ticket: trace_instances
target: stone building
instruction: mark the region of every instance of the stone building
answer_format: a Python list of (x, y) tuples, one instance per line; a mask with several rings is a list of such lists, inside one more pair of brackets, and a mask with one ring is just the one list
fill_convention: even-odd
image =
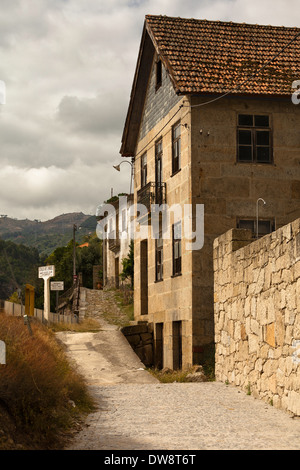
[[(300, 217), (300, 107), (291, 100), (296, 80), (300, 79), (300, 29), (293, 28), (240, 24), (146, 15), (120, 151), (121, 155), (134, 159), (134, 202), (144, 204), (150, 215), (152, 203), (180, 206), (184, 215), (184, 206), (192, 208), (193, 230), (197, 233), (201, 227), (201, 210), (198, 218), (196, 208), (204, 206), (204, 244), (190, 246), (183, 218), (175, 212), (168, 221), (169, 234), (164, 231), (164, 215), (139, 217), (141, 235), (135, 238), (135, 319), (153, 325), (156, 367), (184, 368), (201, 361), (206, 348), (214, 342), (213, 275), (213, 242), (215, 238), (233, 228), (251, 229), (254, 237), (266, 234)], [(156, 221), (155, 230), (151, 232), (150, 221)]]
[[(107, 236), (103, 241), (103, 288), (114, 288), (119, 289), (122, 284), (127, 283), (127, 280), (123, 282), (120, 276), (123, 269), (122, 260), (129, 255), (130, 239), (127, 232), (128, 221), (130, 208), (132, 204), (133, 195), (124, 195), (123, 198), (115, 197), (108, 201), (107, 202), (108, 205), (114, 207), (115, 213), (107, 217)], [(124, 203), (120, 204), (121, 199)]]

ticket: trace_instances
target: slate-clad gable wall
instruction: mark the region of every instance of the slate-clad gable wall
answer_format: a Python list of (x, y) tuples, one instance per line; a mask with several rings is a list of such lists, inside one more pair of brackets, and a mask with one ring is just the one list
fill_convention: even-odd
[(156, 73), (155, 60), (153, 64), (148, 87), (145, 103), (145, 107), (140, 129), (139, 140), (143, 139), (149, 131), (155, 127), (169, 112), (183, 97), (176, 95), (173, 86), (167, 73), (164, 67), (162, 67), (162, 85), (156, 92)]

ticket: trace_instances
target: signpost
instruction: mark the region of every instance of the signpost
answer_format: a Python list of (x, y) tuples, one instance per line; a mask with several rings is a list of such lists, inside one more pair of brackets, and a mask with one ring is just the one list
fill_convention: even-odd
[(50, 288), (52, 291), (56, 291), (56, 313), (58, 309), (58, 292), (64, 290), (64, 281), (52, 281), (50, 284)]
[(63, 291), (64, 289), (64, 281), (52, 281), (50, 284), (50, 289), (54, 291)]
[(47, 321), (48, 321), (50, 310), (50, 294), (49, 283), (49, 279), (55, 275), (55, 266), (51, 265), (49, 266), (43, 266), (38, 268), (38, 274), (39, 278), (43, 278), (44, 280), (44, 316)]

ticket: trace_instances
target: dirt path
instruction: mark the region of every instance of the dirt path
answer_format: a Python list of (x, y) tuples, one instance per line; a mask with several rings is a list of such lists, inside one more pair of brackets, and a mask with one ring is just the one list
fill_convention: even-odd
[(117, 327), (109, 324), (98, 314), (103, 329), (96, 333), (75, 333), (67, 332), (59, 333), (58, 337), (65, 343), (69, 355), (76, 363), (79, 370), (85, 375), (89, 387), (98, 405), (97, 411), (89, 415), (83, 428), (75, 437), (66, 450), (214, 450), (280, 450), (300, 450), (300, 418), (290, 418), (290, 415), (225, 384), (215, 382), (162, 384), (146, 371)]

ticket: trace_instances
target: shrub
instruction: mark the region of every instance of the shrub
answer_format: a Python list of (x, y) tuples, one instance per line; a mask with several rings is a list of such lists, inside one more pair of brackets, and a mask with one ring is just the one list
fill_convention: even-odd
[(0, 339), (6, 343), (6, 365), (0, 365), (0, 403), (13, 419), (18, 430), (21, 430), (30, 437), (32, 448), (53, 448), (58, 447), (61, 433), (69, 429), (77, 412), (88, 411), (92, 409), (93, 405), (87, 391), (83, 380), (73, 369), (66, 358), (64, 351), (55, 338), (54, 334), (46, 327), (35, 321), (31, 321), (32, 336), (24, 323), (23, 317), (10, 317), (0, 313)]

